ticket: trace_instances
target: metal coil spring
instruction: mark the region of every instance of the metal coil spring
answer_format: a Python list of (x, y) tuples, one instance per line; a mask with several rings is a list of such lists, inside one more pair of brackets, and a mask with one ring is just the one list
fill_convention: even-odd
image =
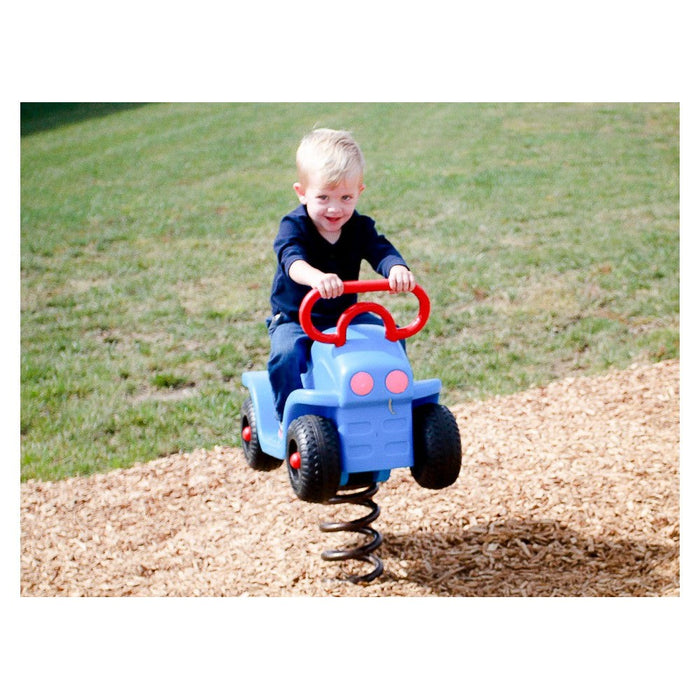
[(353, 560), (364, 561), (373, 565), (374, 569), (370, 573), (363, 575), (348, 575), (346, 579), (353, 583), (370, 582), (382, 574), (385, 569), (382, 560), (373, 553), (383, 542), (383, 536), (369, 525), (376, 520), (380, 513), (380, 507), (371, 499), (378, 492), (378, 484), (374, 483), (361, 491), (350, 493), (339, 493), (328, 501), (329, 504), (356, 504), (369, 508), (370, 512), (365, 516), (352, 521), (328, 522), (320, 522), (319, 527), (322, 532), (350, 532), (363, 534), (371, 538), (370, 542), (351, 548), (347, 548), (328, 550), (321, 554), (321, 558), (326, 561), (338, 561)]

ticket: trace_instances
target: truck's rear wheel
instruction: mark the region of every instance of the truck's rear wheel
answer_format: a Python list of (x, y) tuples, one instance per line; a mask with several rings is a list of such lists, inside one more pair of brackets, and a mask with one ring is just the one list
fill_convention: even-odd
[(242, 444), (245, 457), (249, 465), (254, 469), (262, 471), (269, 471), (280, 466), (282, 461), (263, 452), (260, 446), (257, 428), (257, 423), (252, 399), (248, 396), (243, 404), (241, 412), (241, 432)]

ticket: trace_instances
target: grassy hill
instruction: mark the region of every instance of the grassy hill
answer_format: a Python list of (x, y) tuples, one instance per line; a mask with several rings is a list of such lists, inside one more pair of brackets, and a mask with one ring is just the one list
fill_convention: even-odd
[[(179, 104), (132, 105), (23, 105), (21, 163), (21, 416), (22, 478), (52, 479), (124, 466), (166, 454), (219, 444), (238, 444), (238, 412), (244, 396), (239, 377), (246, 368), (264, 368), (269, 348), (264, 322), (275, 261), (271, 246), (280, 218), (294, 206), (294, 152), (301, 136), (316, 125), (351, 129), (363, 147), (368, 166), (360, 207), (402, 252), (434, 303), (427, 329), (408, 343), (416, 376), (440, 376), (447, 404), (516, 391), (566, 376), (679, 356), (679, 112), (677, 104)], [(399, 320), (411, 318), (413, 302), (404, 297), (387, 300)]]

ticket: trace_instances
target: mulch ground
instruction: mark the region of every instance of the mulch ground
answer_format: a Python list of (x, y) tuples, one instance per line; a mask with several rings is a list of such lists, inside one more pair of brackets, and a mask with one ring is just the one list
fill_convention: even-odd
[(249, 469), (239, 448), (223, 447), (170, 456), (126, 469), (55, 482), (31, 481), (21, 484), (21, 595), (26, 596), (679, 596), (679, 362), (670, 361), (589, 378), (572, 378), (515, 395), (451, 407), (459, 422), (463, 449), (462, 471), (456, 484), (439, 492), (419, 488), (407, 470), (396, 470), (374, 498), (382, 510), (374, 525), (385, 537), (379, 550), (386, 572), (372, 583), (356, 585), (344, 580), (347, 572), (361, 573), (370, 567), (321, 561), (320, 552), (354, 541), (346, 535), (320, 532), (319, 521), (357, 517), (367, 512), (359, 507), (306, 504), (294, 498), (284, 467), (265, 474)]

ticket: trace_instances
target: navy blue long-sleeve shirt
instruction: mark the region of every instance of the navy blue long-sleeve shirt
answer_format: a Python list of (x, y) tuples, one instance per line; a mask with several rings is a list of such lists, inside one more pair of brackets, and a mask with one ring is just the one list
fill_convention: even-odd
[[(284, 313), (297, 322), (300, 303), (311, 288), (297, 283), (289, 277), (289, 267), (297, 260), (303, 260), (312, 266), (326, 273), (335, 273), (344, 281), (358, 280), (362, 261), (366, 260), (376, 272), (387, 278), (393, 265), (408, 266), (397, 250), (384, 236), (377, 233), (374, 220), (355, 211), (350, 219), (343, 227), (339, 238), (334, 245), (325, 240), (317, 230), (309, 216), (304, 205), (300, 205), (282, 219), (273, 247), (279, 263), (272, 282), (271, 301), (272, 314)], [(314, 305), (312, 317), (315, 323), (329, 326), (335, 325), (342, 312), (356, 302), (358, 295), (343, 295), (333, 299), (321, 299)]]

